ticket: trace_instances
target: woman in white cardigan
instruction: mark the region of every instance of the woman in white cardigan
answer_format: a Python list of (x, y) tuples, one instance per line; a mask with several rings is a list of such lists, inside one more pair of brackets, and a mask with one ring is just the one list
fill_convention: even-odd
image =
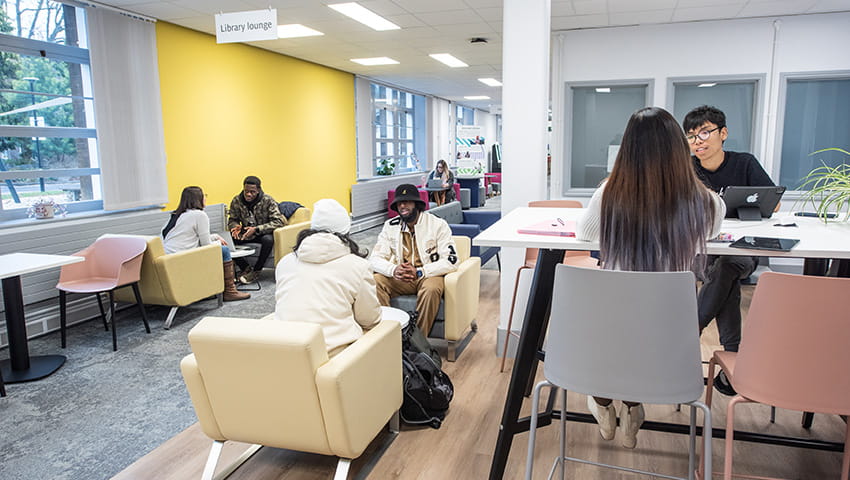
[[(576, 237), (583, 240), (599, 240), (601, 268), (631, 271), (699, 271), (706, 240), (718, 234), (726, 207), (716, 194), (707, 189), (696, 176), (685, 136), (675, 119), (665, 110), (655, 107), (639, 109), (629, 119), (611, 176), (595, 192), (584, 215), (578, 222)], [(618, 418), (611, 398), (588, 397), (588, 408), (598, 423), (603, 440), (611, 440), (615, 435)], [(620, 414), (620, 427), (623, 432), (623, 445), (628, 448), (635, 448), (637, 434), (645, 418), (642, 404), (624, 401)]]
[(377, 299), (375, 283), (370, 265), (357, 245), (350, 237), (350, 216), (343, 206), (331, 199), (322, 199), (314, 204), (310, 228), (301, 232), (298, 236), (294, 251), (280, 260), (276, 268), (275, 316), (276, 320), (311, 322), (321, 325), (329, 355), (333, 356), (363, 335), (363, 329), (376, 325), (381, 319), (382, 311)]
[(210, 223), (209, 218), (204, 210), (205, 204), (205, 196), (201, 188), (196, 186), (188, 186), (183, 189), (178, 207), (171, 215), (170, 220), (162, 231), (164, 251), (169, 254), (215, 243), (221, 243), (224, 277), (223, 301), (236, 301), (250, 298), (250, 294), (238, 291), (235, 285), (234, 265), (230, 255), (230, 251), (221, 237), (210, 233)]

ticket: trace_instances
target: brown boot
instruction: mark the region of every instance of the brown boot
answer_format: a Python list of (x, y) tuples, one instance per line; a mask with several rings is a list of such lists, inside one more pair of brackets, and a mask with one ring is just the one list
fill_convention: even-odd
[(236, 289), (235, 282), (235, 278), (234, 265), (233, 261), (223, 262), (224, 274), (224, 284), (223, 301), (235, 301), (247, 299), (251, 296), (249, 293), (241, 292)]

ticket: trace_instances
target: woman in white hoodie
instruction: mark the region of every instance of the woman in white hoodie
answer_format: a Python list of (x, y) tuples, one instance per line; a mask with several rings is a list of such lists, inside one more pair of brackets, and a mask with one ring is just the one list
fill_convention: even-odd
[(333, 356), (363, 335), (363, 329), (371, 328), (381, 320), (381, 308), (378, 302), (375, 283), (370, 265), (357, 245), (350, 237), (350, 216), (343, 206), (331, 199), (322, 199), (314, 204), (310, 229), (302, 231), (299, 235), (293, 252), (281, 259), (276, 268), (275, 319), (283, 321), (317, 322), (322, 328), (329, 355)]

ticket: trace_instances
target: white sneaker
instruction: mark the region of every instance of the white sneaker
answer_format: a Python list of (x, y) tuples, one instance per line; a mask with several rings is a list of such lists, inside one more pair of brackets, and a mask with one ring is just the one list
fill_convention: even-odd
[(599, 430), (601, 435), (604, 440), (611, 440), (615, 437), (617, 421), (616, 412), (613, 403), (606, 406), (602, 406), (598, 405), (592, 396), (587, 396), (587, 404), (591, 414), (596, 420), (599, 426)]
[(620, 416), (621, 423), (620, 424), (624, 434), (623, 441), (623, 446), (627, 448), (635, 448), (637, 440), (637, 434), (645, 418), (645, 413), (642, 404), (630, 407), (624, 403), (622, 406)]

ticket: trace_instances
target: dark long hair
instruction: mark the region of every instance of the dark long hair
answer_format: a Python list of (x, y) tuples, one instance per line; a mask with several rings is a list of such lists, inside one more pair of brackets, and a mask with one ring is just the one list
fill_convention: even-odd
[(170, 216), (169, 220), (161, 233), (164, 239), (175, 226), (177, 221), (181, 214), (188, 210), (197, 209), (204, 210), (204, 195), (202, 189), (196, 186), (188, 186), (183, 189), (178, 207)]
[(615, 164), (604, 190), (601, 205), (600, 252), (604, 267), (635, 271), (685, 271), (694, 268), (697, 254), (704, 252), (706, 239), (711, 231), (715, 215), (715, 207), (709, 191), (697, 178), (683, 131), (671, 114), (661, 108), (650, 107), (637, 110), (629, 120)]
[(174, 213), (177, 217), (187, 210), (196, 209), (204, 210), (204, 194), (201, 188), (197, 186), (186, 186), (181, 193), (181, 198), (177, 208)]
[(355, 241), (351, 238), (349, 234), (342, 234), (335, 232), (330, 232), (325, 230), (305, 229), (298, 234), (295, 246), (292, 248), (296, 253), (303, 241), (310, 236), (317, 233), (330, 233), (338, 237), (343, 244), (344, 245), (348, 246), (352, 254), (356, 255), (362, 258), (366, 258), (368, 254), (367, 250), (362, 251)]

